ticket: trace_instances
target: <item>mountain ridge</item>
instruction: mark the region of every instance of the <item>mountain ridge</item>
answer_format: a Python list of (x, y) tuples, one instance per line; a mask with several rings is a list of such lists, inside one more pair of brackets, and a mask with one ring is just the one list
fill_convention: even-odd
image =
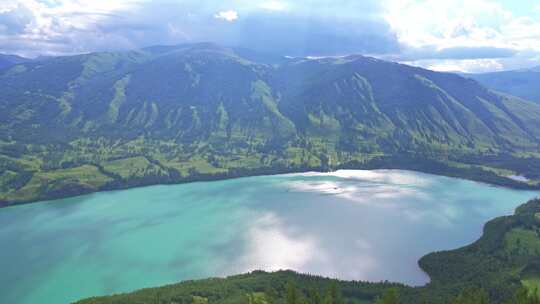
[[(123, 52), (103, 52), (55, 58), (19, 64), (0, 72), (0, 167), (4, 171), (0, 179), (0, 200), (7, 203), (28, 201), (131, 186), (304, 170), (326, 170), (344, 167), (400, 166), (410, 167), (405, 160), (415, 159), (424, 170), (464, 176), (520, 187), (535, 187), (538, 176), (535, 165), (540, 145), (540, 105), (487, 89), (472, 79), (357, 55), (331, 58), (283, 58), (206, 43), (155, 47)], [(526, 184), (508, 180), (505, 175), (523, 174), (531, 180)]]
[(30, 61), (30, 59), (26, 58), (17, 55), (5, 54), (1, 54), (0, 52), (0, 70), (6, 68), (10, 67), (17, 64), (24, 63)]
[(515, 70), (476, 74), (466, 74), (465, 76), (476, 80), (487, 87), (503, 92), (536, 102), (536, 103), (540, 103), (540, 91), (537, 89), (540, 84), (540, 66), (535, 67)]

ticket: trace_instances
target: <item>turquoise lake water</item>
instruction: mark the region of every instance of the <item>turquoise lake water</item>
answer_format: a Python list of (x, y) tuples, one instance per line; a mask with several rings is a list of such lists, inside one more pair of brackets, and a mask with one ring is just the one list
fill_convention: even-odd
[(240, 273), (258, 269), (270, 270), (289, 269), (345, 279), (378, 281), (387, 280), (421, 286), (430, 279), (416, 266), (420, 257), (432, 251), (460, 247), (480, 237), (483, 224), (491, 218), (512, 213), (515, 207), (533, 197), (540, 196), (540, 192), (512, 190), (464, 180), (397, 170), (354, 171), (343, 170), (331, 173), (312, 173), (251, 177), (221, 181), (149, 187), (99, 193), (78, 197), (0, 209), (0, 304), (68, 303), (85, 297), (123, 292), (185, 280)]

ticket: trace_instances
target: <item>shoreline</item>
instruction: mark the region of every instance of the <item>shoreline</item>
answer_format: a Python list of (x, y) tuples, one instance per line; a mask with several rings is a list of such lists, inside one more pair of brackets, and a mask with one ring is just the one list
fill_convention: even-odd
[[(0, 200), (0, 209), (11, 207), (78, 197), (95, 193), (124, 190), (153, 186), (166, 185), (176, 185), (200, 182), (210, 182), (249, 177), (266, 176), (288, 174), (299, 174), (312, 172), (321, 173), (327, 173), (336, 172), (340, 170), (397, 170), (410, 171), (428, 174), (462, 179), (485, 184), (496, 187), (501, 187), (516, 190), (540, 190), (540, 184), (533, 185), (513, 179), (509, 177), (503, 177), (492, 172), (486, 171), (484, 176), (472, 175), (467, 175), (467, 169), (452, 167), (446, 165), (446, 169), (455, 169), (450, 171), (420, 168), (414, 165), (407, 165), (403, 166), (395, 165), (380, 165), (369, 163), (365, 164), (346, 164), (324, 169), (320, 167), (310, 168), (274, 168), (270, 167), (251, 170), (241, 170), (217, 174), (201, 174), (197, 176), (181, 178), (180, 179), (143, 183), (130, 185), (128, 179), (123, 185), (118, 183), (106, 185), (99, 189), (86, 189), (78, 191), (78, 193), (61, 195), (60, 194), (48, 195), (31, 200), (11, 201)], [(444, 164), (440, 162), (435, 162), (438, 164)]]
[[(490, 186), (477, 184), (478, 183), (459, 179), (443, 177), (443, 176), (433, 176), (429, 174), (413, 172), (414, 171), (388, 170), (360, 170), (362, 171), (353, 170), (349, 171), (345, 170), (332, 173), (306, 173), (272, 176), (263, 176), (259, 178), (244, 178), (233, 180), (228, 180), (210, 184), (206, 183), (201, 183), (190, 185), (174, 186), (170, 187), (164, 186), (159, 186), (151, 188), (129, 191), (119, 191), (114, 193), (106, 194), (99, 194), (85, 197), (77, 199), (72, 199), (48, 203), (40, 205), (34, 206), (28, 206), (29, 208), (24, 207), (20, 208), (16, 208), (9, 210), (5, 210), (4, 217), (8, 222), (16, 221), (13, 223), (27, 223), (25, 222), (34, 223), (32, 218), (43, 219), (48, 219), (49, 217), (45, 216), (44, 217), (40, 216), (35, 217), (34, 215), (39, 215), (41, 210), (49, 210), (48, 214), (54, 223), (58, 223), (54, 229), (54, 235), (59, 234), (56, 232), (65, 232), (61, 234), (79, 231), (92, 231), (92, 234), (105, 236), (106, 235), (115, 235), (110, 233), (118, 230), (114, 228), (118, 225), (101, 225), (104, 223), (117, 223), (117, 222), (117, 219), (129, 219), (129, 222), (134, 224), (129, 227), (122, 224), (117, 226), (123, 227), (123, 230), (128, 227), (125, 231), (127, 236), (131, 239), (136, 240), (134, 239), (141, 240), (136, 236), (138, 235), (131, 232), (131, 227), (140, 227), (139, 223), (150, 224), (162, 222), (173, 222), (169, 217), (177, 213), (181, 214), (182, 213), (190, 215), (199, 214), (203, 214), (203, 219), (206, 212), (202, 213), (193, 213), (189, 212), (185, 213), (183, 211), (182, 204), (177, 203), (187, 202), (189, 206), (194, 204), (189, 204), (189, 201), (193, 201), (193, 203), (199, 202), (198, 206), (204, 210), (211, 210), (206, 207), (214, 206), (220, 210), (224, 210), (224, 214), (235, 214), (228, 208), (228, 204), (222, 204), (230, 200), (223, 199), (225, 200), (217, 199), (215, 198), (220, 197), (236, 196), (236, 192), (235, 190), (243, 187), (250, 186), (246, 189), (250, 196), (254, 196), (255, 198), (263, 193), (267, 193), (272, 194), (277, 188), (280, 193), (280, 189), (284, 189), (288, 188), (288, 185), (293, 185), (295, 181), (302, 183), (308, 183), (313, 180), (315, 183), (322, 182), (328, 186), (324, 187), (332, 188), (335, 181), (339, 187), (345, 189), (351, 186), (358, 189), (356, 193), (364, 193), (363, 186), (357, 183), (364, 183), (361, 181), (355, 181), (355, 177), (362, 180), (367, 182), (368, 189), (374, 184), (373, 186), (378, 186), (382, 183), (387, 182), (390, 186), (395, 185), (395, 186), (402, 185), (412, 185), (417, 184), (422, 189), (417, 189), (419, 190), (423, 189), (426, 191), (430, 191), (431, 187), (435, 187), (436, 186), (439, 191), (433, 193), (438, 193), (442, 195), (430, 196), (435, 198), (440, 197), (446, 197), (446, 193), (457, 199), (463, 198), (461, 193), (477, 193), (479, 194), (474, 196), (482, 200), (482, 197), (492, 197), (491, 204), (486, 205), (487, 207), (495, 203), (493, 202), (498, 202), (497, 206), (504, 206), (506, 202), (514, 202), (516, 203), (521, 202), (538, 195), (537, 193), (527, 192), (521, 192), (503, 189), (504, 188), (494, 188)], [(394, 282), (400, 282), (407, 283), (407, 286), (425, 286), (426, 283), (428, 283), (428, 277), (424, 275), (425, 279), (421, 280), (416, 280), (417, 275), (420, 271), (424, 274), (432, 272), (429, 269), (423, 270), (418, 263), (421, 258), (428, 253), (440, 250), (449, 250), (460, 247), (464, 245), (468, 244), (475, 240), (480, 234), (480, 229), (485, 222), (490, 218), (496, 216), (509, 214), (510, 208), (497, 208), (488, 210), (497, 210), (504, 209), (502, 213), (500, 212), (490, 212), (491, 216), (481, 217), (481, 221), (477, 216), (475, 222), (475, 226), (479, 229), (474, 229), (474, 231), (478, 231), (478, 235), (476, 232), (465, 239), (456, 243), (456, 242), (450, 243), (446, 241), (436, 242), (428, 242), (436, 245), (432, 246), (424, 247), (422, 246), (418, 248), (425, 248), (421, 250), (414, 254), (413, 259), (407, 259), (407, 266), (403, 269), (411, 269), (411, 272), (408, 271), (403, 273), (410, 273), (409, 275), (405, 276), (397, 274), (398, 273), (392, 274), (390, 270), (388, 276), (359, 276), (355, 277), (353, 276), (349, 276), (347, 268), (341, 268), (346, 271), (340, 272), (333, 272), (319, 273), (322, 275), (333, 278), (340, 278), (344, 280), (358, 280), (363, 277), (363, 280), (368, 280), (366, 279), (371, 278), (370, 282), (379, 282), (385, 279), (389, 279)], [(361, 212), (355, 215), (354, 217), (354, 213), (349, 213), (349, 209), (343, 209), (348, 211), (343, 215), (351, 220), (352, 225), (348, 228), (344, 225), (342, 229), (335, 230), (339, 232), (332, 233), (335, 235), (347, 235), (346, 231), (351, 231), (351, 241), (347, 241), (347, 244), (343, 243), (344, 246), (342, 255), (341, 256), (338, 250), (336, 254), (326, 256), (333, 257), (325, 262), (328, 263), (332, 263), (333, 259), (337, 264), (339, 260), (340, 261), (348, 261), (341, 258), (346, 256), (350, 257), (351, 263), (346, 263), (352, 265), (356, 265), (355, 262), (357, 258), (363, 255), (358, 252), (350, 252), (347, 248), (356, 248), (358, 243), (354, 240), (357, 238), (362, 238), (358, 232), (364, 230), (363, 227), (366, 225), (358, 225), (354, 224), (361, 217), (366, 214), (371, 214), (371, 210), (370, 212), (369, 209), (363, 209), (367, 212)], [(399, 248), (405, 248), (401, 245), (404, 245), (406, 249), (409, 243), (410, 244), (416, 240), (422, 240), (422, 238), (419, 239), (416, 234), (406, 233), (412, 237), (406, 239), (410, 242), (400, 242), (396, 244), (401, 244), (400, 247), (396, 247), (395, 245), (389, 247), (394, 247), (397, 251), (387, 251), (391, 255), (385, 255), (390, 258), (385, 260), (392, 262), (388, 265), (396, 265), (396, 269), (402, 269), (400, 265), (403, 265), (403, 263), (391, 263), (396, 259), (392, 258), (393, 252), (398, 252), (401, 250)], [(321, 215), (321, 218), (325, 218), (328, 214), (332, 214), (336, 207), (332, 202), (336, 202), (336, 198), (329, 197), (323, 199), (330, 204), (324, 204), (325, 207), (319, 210), (325, 210), (329, 212), (322, 212), (312, 213), (309, 211), (306, 213), (299, 211), (303, 213), (298, 213), (298, 215), (302, 215), (304, 219), (306, 214), (317, 215)], [(165, 232), (165, 235), (167, 235), (167, 231), (183, 231), (184, 223), (191, 223), (191, 221), (184, 221), (180, 220), (178, 225), (166, 226), (162, 226), (163, 228), (168, 227), (168, 229), (162, 229), (157, 226), (153, 228), (149, 228), (152, 230), (147, 230), (148, 232), (157, 231)], [(129, 273), (129, 269), (124, 267), (119, 267), (113, 272), (125, 279), (126, 282), (129, 282), (130, 278)], [(241, 268), (235, 269), (241, 271), (234, 271), (234, 268), (231, 268), (231, 272), (227, 271), (226, 273), (218, 272), (220, 275), (231, 275), (244, 272), (258, 268), (255, 263), (252, 265), (256, 267), (247, 267), (242, 270)], [(168, 212), (159, 211), (157, 210), (161, 210), (160, 204), (153, 206), (149, 206), (147, 202), (158, 199), (156, 202), (167, 202), (170, 197), (172, 203), (166, 203), (167, 209), (162, 209)], [(88, 218), (92, 224), (91, 226), (86, 226), (86, 221), (81, 221), (83, 226), (87, 228), (84, 229), (78, 229), (79, 225), (71, 220), (76, 219), (83, 219), (87, 218), (87, 215), (92, 215)], [(182, 237), (179, 239), (173, 235), (170, 235), (171, 239), (167, 243), (171, 244), (170, 248), (174, 248), (176, 247), (181, 248), (182, 246), (178, 247), (178, 243), (183, 244), (181, 241)], [(133, 286), (137, 288), (141, 286), (158, 286), (163, 284), (173, 282), (171, 281), (154, 281), (158, 284), (145, 285), (131, 284), (125, 286)], [(161, 268), (161, 273), (164, 275), (158, 278), (167, 278), (167, 274), (172, 270), (166, 265), (173, 265), (169, 263), (165, 264), (165, 268)], [(292, 267), (288, 267), (302, 272), (309, 271), (310, 268), (297, 268), (296, 264), (288, 264)], [(441, 207), (433, 210), (444, 210), (446, 204), (444, 200), (438, 200), (437, 204)], [(271, 204), (279, 198), (270, 194), (266, 200), (267, 203)], [(426, 206), (420, 202), (420, 203), (416, 205), (418, 207), (410, 210), (417, 210), (422, 213)], [(180, 279), (203, 278), (203, 276), (199, 276), (193, 277), (189, 273), (184, 276), (178, 277)], [(84, 262), (84, 258), (79, 260), (73, 260), (77, 262), (76, 264), (69, 264), (70, 268), (74, 266), (76, 267), (73, 269), (78, 269), (77, 264)], [(144, 244), (145, 242), (138, 241), (133, 243), (132, 244), (131, 248), (138, 248), (139, 244)], [(292, 196), (293, 199), (290, 204), (285, 206), (290, 206), (294, 208), (296, 199), (293, 198), (300, 198), (297, 196)], [(19, 231), (26, 231), (32, 233), (32, 225), (24, 225), (20, 227), (26, 226), (30, 227)], [(427, 233), (430, 235), (437, 238), (432, 239), (435, 240), (440, 237), (438, 236), (445, 235), (440, 233), (432, 234), (434, 233)], [(69, 254), (74, 250), (79, 247), (68, 246), (67, 248), (71, 247), (73, 249), (66, 250), (64, 249), (63, 251)], [(199, 194), (203, 195), (208, 199), (199, 201), (196, 198)], [(333, 217), (338, 221), (336, 222), (335, 220), (329, 223), (346, 223), (339, 218)], [(11, 214), (15, 215), (20, 214), (24, 216), (19, 218), (23, 221), (18, 221), (19, 217), (10, 217)], [(224, 222), (218, 220), (210, 223), (219, 223), (227, 225), (228, 220)], [(285, 214), (290, 212), (291, 209), (287, 208), (281, 208)], [(240, 195), (240, 201), (246, 201), (247, 196)], [(130, 288), (126, 289), (122, 289), (118, 290), (120, 292), (126, 292), (134, 289)], [(300, 242), (306, 238), (298, 236), (298, 238), (293, 237), (293, 239), (299, 240)], [(213, 192), (210, 188), (220, 189), (221, 192)], [(55, 246), (57, 248), (63, 248), (61, 238), (58, 244), (61, 247)], [(98, 287), (95, 294), (105, 294), (107, 293), (102, 293)], [(61, 217), (66, 219), (66, 221), (62, 220), (57, 220), (58, 215), (61, 215)], [(467, 210), (471, 210), (470, 204), (465, 204), (462, 206), (470, 206), (465, 209)], [(35, 223), (43, 223), (50, 222), (49, 220), (45, 221), (41, 220)], [(425, 226), (423, 231), (430, 231), (429, 226)], [(431, 219), (428, 223), (437, 225), (438, 221), (432, 222)], [(261, 228), (270, 227), (263, 223), (263, 225), (257, 227)], [(421, 197), (416, 195), (411, 197), (414, 203), (415, 198)], [(142, 234), (153, 238), (152, 233)], [(437, 182), (429, 182), (431, 178), (437, 179)], [(381, 193), (378, 190), (383, 188), (377, 188), (373, 193)], [(132, 218), (133, 220), (138, 219), (139, 214), (143, 217), (138, 220), (131, 222)], [(269, 191), (259, 191), (259, 185), (262, 189), (266, 189)], [(156, 246), (156, 248), (162, 248), (164, 249), (169, 248), (169, 246), (163, 247)], [(267, 268), (267, 270), (277, 270), (280, 268)], [(464, 187), (453, 188), (453, 185), (459, 185)], [(331, 241), (333, 237), (329, 234), (326, 234)], [(193, 216), (189, 217), (195, 219), (197, 218), (202, 218), (198, 216)], [(315, 223), (313, 227), (320, 226), (320, 223)], [(428, 238), (423, 238), (425, 241), (431, 239), (431, 237), (426, 237)], [(235, 251), (224, 250), (223, 252), (227, 252), (230, 253)], [(392, 195), (392, 198), (389, 198), (391, 204), (394, 199)], [(156, 209), (156, 213), (151, 213), (152, 209)], [(430, 218), (439, 219), (439, 216), (430, 217)], [(17, 234), (11, 234), (16, 240)], [(209, 219), (217, 219), (211, 216), (206, 218)], [(272, 246), (271, 248), (275, 248), (279, 251), (279, 247)], [(504, 193), (509, 193), (509, 196), (501, 195)], [(166, 250), (165, 252), (174, 252), (174, 250)], [(329, 269), (333, 269), (334, 266), (330, 264)], [(249, 206), (255, 207), (260, 205), (255, 204)], [(511, 208), (513, 209), (516, 205), (512, 203)], [(468, 192), (460, 192), (464, 190), (456, 190), (458, 189), (463, 189)], [(347, 206), (355, 206), (353, 205), (345, 205), (346, 208), (351, 208)], [(307, 210), (314, 207), (306, 206)], [(188, 218), (186, 215), (180, 215), (184, 218)], [(296, 219), (300, 219), (302, 217), (291, 217)], [(256, 234), (260, 237), (262, 235), (268, 235), (266, 234)], [(86, 241), (82, 241), (83, 243), (83, 248), (84, 248)], [(246, 229), (242, 229), (238, 232), (246, 231)], [(60, 289), (58, 294), (62, 294), (62, 290)], [(447, 247), (448, 244), (454, 244), (450, 247)], [(347, 180), (343, 180), (343, 178), (352, 178)], [(394, 193), (402, 193), (396, 190)], [(225, 195), (217, 195), (222, 192)], [(159, 215), (165, 215), (164, 219)], [(345, 234), (338, 233), (340, 232), (338, 231), (345, 232)], [(356, 196), (358, 197), (362, 197), (362, 194)], [(169, 229), (174, 227), (177, 227), (177, 229)], [(294, 250), (291, 252), (302, 252)], [(233, 206), (236, 206), (233, 199)], [(363, 208), (370, 208), (369, 205)], [(358, 227), (354, 229), (349, 228), (351, 227)], [(192, 256), (191, 259), (195, 258), (197, 256)], [(95, 273), (101, 273), (101, 270), (100, 270)], [(319, 231), (316, 227), (316, 229), (312, 231)], [(107, 237), (103, 240), (111, 239)], [(41, 238), (35, 238), (35, 240), (39, 240)], [(142, 256), (147, 256), (141, 252)], [(335, 265), (336, 269), (340, 268), (336, 265)], [(178, 271), (183, 271), (181, 267)], [(59, 278), (66, 277), (64, 276), (59, 276)], [(516, 197), (520, 199), (511, 199)], [(133, 202), (129, 199), (131, 198), (134, 200)], [(218, 218), (226, 219), (227, 218), (220, 217)], [(201, 222), (198, 219), (194, 221)], [(106, 252), (115, 252), (109, 250)], [(433, 280), (429, 277), (430, 282)], [(317, 177), (317, 175), (322, 176), (323, 177)], [(472, 189), (471, 191), (467, 191), (468, 189)], [(504, 197), (508, 199), (500, 199)], [(71, 215), (75, 215), (75, 217), (69, 216)], [(158, 230), (154, 230), (154, 228), (158, 228)], [(153, 251), (151, 247), (149, 251)], [(375, 260), (379, 260), (378, 256)], [(24, 262), (24, 258), (20, 261)], [(213, 260), (209, 259), (208, 261), (210, 262)], [(343, 266), (343, 262), (339, 262)], [(153, 280), (147, 281), (151, 283)], [(40, 293), (36, 293), (33, 295), (37, 295)], [(76, 300), (70, 298), (68, 300)], [(329, 180), (329, 183), (324, 182)], [(275, 189), (274, 186), (279, 186)], [(248, 235), (253, 236), (253, 233)], [(311, 246), (307, 246), (309, 247), (304, 248), (311, 248)], [(183, 195), (187, 193), (190, 195)], [(374, 239), (376, 241), (381, 238), (377, 238), (377, 240)], [(193, 200), (189, 199), (193, 197)], [(306, 201), (310, 203), (310, 200)], [(105, 204), (101, 204), (102, 201)], [(8, 213), (11, 211), (14, 213)], [(244, 214), (250, 214), (249, 212)], [(379, 214), (378, 212), (373, 214)], [(395, 218), (394, 216), (389, 218)], [(27, 219), (31, 221), (23, 220)], [(100, 224), (97, 226), (94, 224)], [(252, 227), (251, 225), (246, 227)], [(99, 229), (93, 229), (97, 227)], [(443, 232), (447, 230), (441, 230)], [(85, 236), (83, 233), (83, 239)], [(102, 244), (106, 244), (104, 241)], [(285, 248), (291, 248), (286, 246)], [(289, 196), (283, 196), (286, 197), (291, 197)], [(144, 220), (149, 219), (150, 221)], [(401, 226), (395, 226), (398, 227), (403, 227)], [(259, 264), (262, 265), (267, 265), (265, 264)], [(184, 281), (182, 280), (176, 280), (179, 281)], [(371, 180), (373, 182), (368, 182)], [(485, 195), (480, 195), (483, 193)], [(102, 211), (107, 211), (105, 213)], [(392, 267), (387, 269), (392, 269)], [(82, 293), (81, 293), (83, 295), (87, 295)], [(113, 209), (108, 208), (112, 207)], [(369, 239), (372, 239), (370, 236)], [(375, 255), (375, 252), (372, 253)], [(474, 190), (478, 189), (478, 191)], [(207, 202), (206, 204), (203, 202)], [(65, 210), (66, 212), (62, 212)], [(162, 221), (159, 219), (163, 219)], [(122, 223), (121, 221), (118, 223)], [(424, 235), (423, 233), (420, 235)], [(198, 237), (195, 239), (199, 239)], [(98, 243), (94, 243), (97, 245)], [(155, 243), (156, 245), (159, 243)], [(161, 255), (157, 255), (158, 257)], [(129, 256), (125, 256), (126, 258)], [(203, 262), (203, 264), (207, 262)], [(91, 263), (88, 265), (92, 265)], [(178, 264), (181, 266), (182, 264)], [(420, 230), (417, 231), (421, 232)], [(150, 243), (154, 244), (153, 242)]]

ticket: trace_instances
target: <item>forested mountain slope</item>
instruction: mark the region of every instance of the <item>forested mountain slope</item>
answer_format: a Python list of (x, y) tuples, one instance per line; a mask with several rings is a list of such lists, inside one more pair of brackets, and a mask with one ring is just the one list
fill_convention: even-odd
[[(0, 71), (0, 199), (4, 204), (65, 196), (100, 190), (148, 184), (219, 178), (249, 174), (270, 173), (314, 169), (389, 167), (423, 170), (523, 187), (534, 187), (539, 177), (540, 105), (486, 89), (475, 81), (448, 73), (441, 73), (361, 56), (314, 59), (288, 59), (208, 44), (192, 44), (167, 47), (154, 47), (127, 52), (99, 53), (55, 58), (19, 64)], [(502, 176), (510, 174), (523, 174), (532, 180), (522, 184)]]
[(30, 61), (29, 59), (15, 55), (12, 55), (0, 54), (0, 70), (6, 68), (10, 67), (14, 65)]

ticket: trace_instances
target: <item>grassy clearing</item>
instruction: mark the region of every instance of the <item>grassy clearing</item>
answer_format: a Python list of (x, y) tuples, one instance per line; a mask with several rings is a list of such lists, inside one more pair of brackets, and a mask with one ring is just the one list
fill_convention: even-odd
[(540, 255), (540, 239), (536, 231), (522, 228), (515, 228), (505, 234), (505, 250), (508, 254), (519, 255)]
[(88, 165), (84, 165), (79, 167), (73, 168), (56, 170), (44, 172), (38, 172), (34, 174), (27, 184), (18, 190), (10, 192), (8, 192), (5, 198), (15, 201), (33, 200), (39, 198), (38, 194), (44, 194), (54, 192), (62, 189), (66, 187), (78, 188), (82, 188), (95, 191), (113, 179), (101, 173), (96, 166)]
[(190, 170), (193, 170), (198, 173), (205, 174), (213, 174), (227, 172), (227, 169), (221, 168), (216, 167), (208, 162), (207, 160), (200, 157), (195, 157), (186, 161), (174, 160), (162, 160), (161, 162), (164, 166), (172, 168), (178, 171), (182, 176), (186, 177), (190, 175)]
[(526, 278), (522, 280), (521, 279), (522, 285), (526, 287), (529, 292), (536, 292), (540, 297), (540, 277), (534, 276)]
[(134, 157), (130, 158), (122, 159), (106, 162), (102, 164), (103, 168), (107, 171), (118, 175), (125, 179), (136, 177), (153, 176), (160, 175), (164, 175), (168, 174), (158, 166), (150, 162), (147, 158), (143, 157)]

